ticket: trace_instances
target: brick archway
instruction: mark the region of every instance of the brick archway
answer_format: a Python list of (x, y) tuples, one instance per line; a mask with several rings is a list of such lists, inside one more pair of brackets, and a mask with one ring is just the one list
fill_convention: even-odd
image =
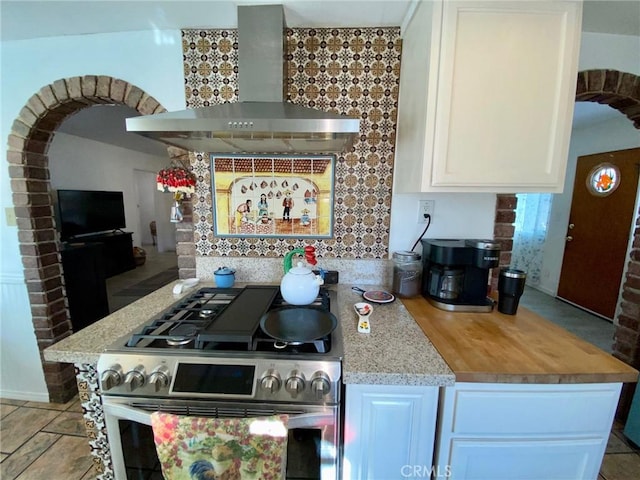
[[(613, 355), (636, 369), (640, 369), (640, 211), (637, 213), (632, 247), (628, 261), (628, 270), (623, 281), (622, 299), (620, 303), (621, 312), (614, 321), (616, 329), (614, 334)], [(633, 74), (614, 70), (596, 69), (579, 72), (577, 78), (576, 101), (596, 102), (607, 105), (619, 111), (631, 121), (636, 129), (640, 129), (640, 77)], [(511, 261), (511, 252), (513, 244), (515, 213), (517, 202), (515, 195), (498, 195), (494, 231), (494, 238), (502, 243), (501, 265), (509, 265)], [(624, 386), (618, 409), (618, 418), (625, 420), (635, 389), (635, 384), (628, 384)]]
[(608, 105), (624, 114), (634, 124), (635, 128), (640, 129), (640, 77), (633, 74), (614, 70), (588, 70), (579, 72), (577, 80), (576, 101), (584, 101), (595, 102)]
[[(623, 280), (622, 291), (622, 298), (619, 304), (619, 312), (614, 321), (615, 327), (613, 350), (613, 355), (636, 369), (640, 369), (640, 211), (637, 213), (632, 245), (627, 264), (628, 268)], [(576, 101), (589, 101), (608, 105), (624, 114), (633, 124), (636, 129), (640, 129), (640, 78), (634, 74), (612, 70), (587, 70), (579, 73), (576, 96)], [(616, 417), (625, 422), (637, 384), (624, 384)]]
[[(625, 276), (622, 289), (621, 312), (615, 319), (616, 328), (613, 352), (615, 356), (636, 368), (640, 368), (640, 227), (640, 210), (636, 216), (636, 228), (634, 232), (632, 248), (628, 262), (628, 270)], [(608, 105), (624, 114), (634, 125), (635, 129), (640, 129), (640, 77), (632, 74), (610, 70), (587, 70), (579, 73), (576, 96), (576, 101), (590, 101)]]
[(73, 365), (44, 361), (41, 351), (72, 333), (69, 314), (65, 306), (65, 294), (59, 257), (60, 245), (56, 234), (50, 186), (48, 150), (55, 131), (66, 118), (80, 110), (94, 105), (109, 104), (126, 105), (145, 115), (167, 111), (155, 99), (137, 87), (125, 81), (107, 76), (89, 75), (62, 79), (44, 87), (30, 98), (13, 123), (9, 137), (7, 157), (18, 229), (19, 244), (31, 310), (33, 325), (42, 362), (50, 401), (65, 402), (74, 395), (77, 387)]

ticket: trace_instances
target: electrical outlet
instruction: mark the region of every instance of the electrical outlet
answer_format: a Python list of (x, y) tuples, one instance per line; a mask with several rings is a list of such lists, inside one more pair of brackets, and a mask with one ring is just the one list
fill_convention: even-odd
[(425, 215), (428, 214), (433, 218), (435, 202), (434, 200), (419, 200), (418, 205), (418, 223), (426, 223), (427, 221)]

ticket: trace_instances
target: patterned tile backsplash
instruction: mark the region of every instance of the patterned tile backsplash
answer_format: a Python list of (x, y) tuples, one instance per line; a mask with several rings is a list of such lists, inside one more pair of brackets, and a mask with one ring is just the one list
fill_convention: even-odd
[[(354, 259), (386, 259), (388, 254), (392, 179), (402, 41), (398, 27), (379, 28), (299, 28), (286, 30), (288, 95), (291, 102), (305, 106), (359, 118), (361, 123), (360, 136), (351, 151), (339, 154), (336, 159), (333, 239), (235, 238), (215, 237), (211, 185), (210, 159), (207, 153), (190, 154), (192, 168), (198, 179), (193, 205), (194, 240), (197, 256), (280, 257), (292, 248), (308, 244), (315, 245), (318, 257)], [(237, 101), (237, 62), (238, 36), (235, 30), (190, 30), (182, 30), (186, 104), (192, 108)]]

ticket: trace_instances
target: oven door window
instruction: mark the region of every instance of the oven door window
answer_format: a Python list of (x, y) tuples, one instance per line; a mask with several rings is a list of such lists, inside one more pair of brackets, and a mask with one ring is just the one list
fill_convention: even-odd
[[(119, 420), (122, 446), (125, 466), (128, 480), (162, 480), (161, 466), (157, 456), (151, 427), (127, 420)], [(321, 429), (290, 429), (288, 435), (287, 457), (286, 480), (304, 480), (321, 479), (321, 449)]]
[(124, 462), (126, 469), (128, 480), (163, 480), (160, 463), (156, 452), (153, 437), (153, 432), (150, 426), (126, 420), (119, 420), (121, 441), (123, 449)]
[(321, 437), (319, 429), (291, 429), (288, 435), (287, 462), (286, 479), (320, 479), (320, 455)]

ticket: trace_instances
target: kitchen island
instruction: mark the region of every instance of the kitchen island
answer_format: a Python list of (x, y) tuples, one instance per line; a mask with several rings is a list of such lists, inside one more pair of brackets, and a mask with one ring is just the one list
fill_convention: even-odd
[[(342, 331), (344, 343), (343, 378), (345, 382), (381, 386), (393, 385), (399, 390), (408, 385), (428, 387), (436, 394), (440, 386), (454, 384), (454, 374), (400, 302), (377, 309), (375, 318), (387, 319), (384, 329), (380, 328), (365, 339), (355, 331), (355, 313), (353, 309), (352, 293), (349, 286), (330, 287), (338, 292), (339, 327)], [(176, 281), (112, 314), (50, 347), (45, 352), (45, 359), (52, 361), (73, 363), (76, 368), (80, 399), (82, 403), (89, 442), (100, 480), (113, 478), (99, 382), (96, 365), (102, 352), (118, 340), (126, 338), (177, 301), (201, 287), (214, 287), (212, 283), (202, 282), (196, 287), (177, 295), (172, 293)]]
[(408, 311), (436, 347), (456, 376), (456, 384), (441, 388), (434, 470), (438, 478), (513, 480), (519, 478), (544, 479), (596, 479), (602, 462), (623, 382), (637, 382), (638, 371), (522, 306), (515, 315), (506, 315), (496, 311), (480, 314), (442, 311), (432, 306), (422, 297), (403, 300)]
[[(637, 381), (637, 371), (522, 307), (517, 315), (449, 313), (433, 308), (422, 298), (407, 299), (383, 305), (373, 305), (370, 334), (358, 334), (353, 304), (363, 299), (347, 285), (338, 285), (339, 323), (344, 339), (343, 378), (346, 394), (343, 479), (428, 478), (430, 471), (450, 478), (518, 478), (518, 469), (549, 465), (556, 478), (596, 478), (615, 411), (621, 383)], [(112, 478), (96, 365), (103, 350), (193, 290), (173, 295), (173, 282), (45, 350), (46, 360), (75, 363), (90, 444), (100, 479)], [(576, 467), (585, 475), (575, 477)], [(511, 458), (512, 462), (497, 460)]]

